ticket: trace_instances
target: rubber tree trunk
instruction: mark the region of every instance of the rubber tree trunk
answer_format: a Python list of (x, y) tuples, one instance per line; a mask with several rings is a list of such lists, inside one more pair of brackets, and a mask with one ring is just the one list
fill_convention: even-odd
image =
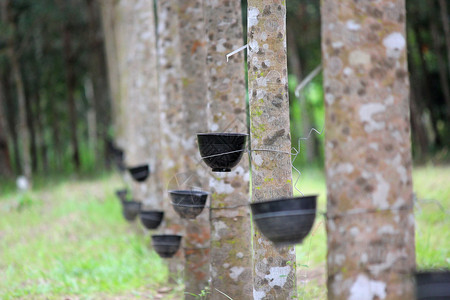
[(30, 184), (32, 177), (30, 147), (30, 134), (27, 122), (25, 91), (24, 83), (17, 51), (15, 50), (16, 46), (16, 39), (17, 27), (14, 22), (13, 15), (11, 11), (11, 7), (12, 3), (11, 0), (1, 0), (1, 12), (2, 22), (8, 26), (9, 35), (7, 37), (7, 45), (6, 52), (10, 61), (12, 77), (15, 85), (18, 104), (18, 116), (17, 131), (21, 146), (20, 157), (20, 164), (22, 168), (21, 172), (28, 180)]
[(0, 177), (11, 177), (13, 174), (11, 164), (11, 159), (8, 145), (9, 135), (9, 131), (5, 112), (4, 108), (5, 102), (5, 96), (3, 82), (3, 73), (0, 77)]
[(30, 134), (30, 151), (31, 167), (32, 173), (38, 172), (38, 155), (36, 131), (35, 121), (37, 117), (35, 114), (35, 109), (32, 108), (36, 102), (36, 95), (30, 90), (27, 96), (25, 97), (26, 101), (26, 108), (27, 122)]
[(161, 209), (162, 201), (162, 181), (160, 177), (160, 142), (159, 107), (157, 79), (156, 38), (153, 1), (141, 0), (133, 0), (130, 9), (130, 15), (133, 20), (128, 32), (130, 38), (127, 53), (128, 84), (127, 109), (127, 136), (126, 161), (129, 166), (135, 166), (149, 163), (151, 175), (144, 183), (133, 183), (133, 197), (143, 202), (143, 209)]
[[(72, 157), (75, 168), (79, 171), (81, 162), (80, 160), (78, 136), (77, 132), (78, 122), (75, 98), (76, 79), (75, 68), (75, 59), (72, 47), (72, 33), (67, 20), (64, 20), (62, 26), (63, 51), (66, 86), (66, 97), (69, 120), (71, 148), (72, 148)], [(68, 4), (60, 0), (58, 2), (62, 11), (68, 9), (69, 9)]]
[(103, 157), (103, 162), (106, 166), (108, 162), (106, 152), (106, 145), (108, 138), (108, 128), (110, 124), (111, 108), (110, 92), (108, 88), (106, 72), (106, 64), (104, 56), (104, 42), (102, 29), (99, 23), (99, 17), (100, 9), (98, 1), (94, 0), (86, 0), (88, 7), (88, 17), (90, 53), (89, 55), (90, 67), (89, 71), (92, 79), (93, 87), (93, 100), (94, 104), (97, 134), (98, 140), (102, 142), (95, 147), (96, 153), (98, 158)]
[[(70, 26), (70, 20), (63, 19), (61, 23), (61, 31), (63, 46), (63, 55), (66, 86), (66, 100), (69, 122), (70, 139), (72, 151), (72, 159), (76, 170), (79, 170), (81, 161), (80, 162), (79, 146), (77, 130), (78, 125), (76, 104), (75, 99), (75, 91), (77, 80), (75, 72), (75, 54), (73, 53), (72, 40), (72, 32)], [(63, 0), (57, 0), (56, 3), (59, 8), (61, 13), (71, 9), (71, 3)]]
[[(256, 202), (283, 197), (292, 197), (291, 139), (290, 134), (287, 60), (286, 53), (286, 7), (284, 1), (262, 0), (248, 0), (248, 81), (250, 105), (251, 145), (252, 150), (251, 159), (252, 183), (252, 202)], [(295, 251), (294, 247), (275, 248), (256, 228), (253, 238), (253, 276), (254, 286), (253, 295), (254, 299), (290, 299), (296, 296)], [(261, 150), (272, 150), (281, 152), (259, 151)]]
[(20, 141), (21, 149), (20, 155), (21, 159), (22, 173), (30, 182), (32, 175), (31, 163), (30, 142), (30, 133), (29, 128), (27, 123), (26, 106), (26, 102), (24, 88), (23, 78), (21, 73), (18, 59), (13, 48), (8, 48), (8, 53), (11, 61), (12, 75), (14, 78), (16, 89), (18, 102), (19, 114), (17, 128), (18, 136)]
[[(181, 64), (181, 58), (179, 50), (179, 42), (178, 5), (177, 1), (171, 0), (157, 1), (157, 10), (158, 22), (157, 26), (158, 38), (158, 68), (159, 90), (161, 133), (161, 152), (165, 154), (162, 161), (163, 181), (166, 189), (163, 194), (164, 209), (165, 213), (161, 231), (166, 234), (177, 234), (184, 235), (184, 229), (183, 222), (175, 212), (171, 206), (171, 200), (167, 191), (174, 189), (178, 189), (177, 182), (177, 176), (183, 169), (183, 162), (181, 153), (185, 152), (179, 136), (183, 133), (183, 111), (181, 74), (180, 76)], [(176, 282), (177, 277), (182, 271), (184, 267), (184, 262), (183, 251), (179, 251), (176, 256), (169, 261), (169, 281)]]
[[(207, 130), (206, 108), (207, 102), (206, 51), (203, 0), (178, 0), (179, 10), (179, 29), (181, 60), (181, 65), (183, 113), (183, 131), (180, 137), (184, 150), (182, 154), (186, 181), (185, 188), (193, 189), (198, 188), (207, 189), (209, 178), (206, 171), (200, 163), (201, 159), (196, 144), (196, 134)], [(184, 238), (185, 268), (185, 293), (199, 294), (207, 285), (209, 277), (209, 245), (210, 239), (209, 214), (207, 209), (194, 220), (188, 220), (186, 228), (186, 234)], [(186, 299), (196, 299), (192, 295), (186, 294)]]
[(48, 172), (48, 161), (47, 152), (48, 146), (45, 141), (44, 134), (45, 119), (46, 115), (43, 111), (44, 108), (42, 104), (43, 100), (39, 94), (40, 93), (36, 93), (36, 130), (38, 134), (37, 137), (37, 143), (40, 155), (39, 158), (41, 161), (41, 172)]
[(102, 27), (103, 31), (107, 68), (108, 82), (111, 98), (111, 119), (115, 134), (117, 131), (117, 127), (119, 122), (120, 114), (119, 104), (120, 102), (120, 86), (118, 70), (119, 63), (118, 58), (116, 41), (117, 33), (117, 24), (115, 8), (115, 0), (102, 0), (100, 4), (101, 10)]
[(411, 275), (415, 266), (414, 220), (412, 190), (409, 109), (409, 87), (405, 25), (405, 0), (360, 1), (346, 5), (334, 0), (324, 0), (322, 10), (322, 42), (326, 120), (326, 171), (328, 195), (327, 211), (328, 275), (328, 299), (414, 299)]
[(3, 100), (5, 104), (3, 105), (5, 119), (4, 120), (6, 123), (7, 133), (10, 137), (11, 147), (9, 147), (10, 151), (12, 168), (14, 174), (19, 173), (21, 169), (20, 154), (20, 148), (19, 150), (17, 131), (16, 124), (18, 116), (16, 112), (17, 108), (17, 102), (13, 95), (13, 90), (15, 90), (13, 86), (12, 79), (10, 76), (4, 76), (3, 74), (2, 83), (4, 96)]
[(115, 45), (116, 52), (117, 74), (118, 84), (116, 97), (114, 102), (115, 128), (115, 140), (118, 146), (126, 152), (128, 143), (127, 140), (127, 124), (128, 118), (127, 109), (129, 98), (129, 82), (128, 78), (130, 71), (127, 63), (130, 40), (130, 33), (135, 23), (131, 11), (134, 1), (120, 0), (114, 2), (113, 12)]
[[(249, 200), (249, 166), (247, 157), (243, 157), (239, 165), (230, 173), (211, 173), (209, 182), (211, 190), (211, 205), (210, 216), (211, 238), (211, 261), (210, 265), (211, 283), (211, 299), (224, 299), (222, 292), (234, 299), (248, 299), (252, 297), (252, 263), (250, 214), (247, 206), (235, 207), (247, 204)], [(224, 3), (219, 1), (205, 0), (205, 10), (207, 34), (207, 53), (208, 83), (208, 130), (212, 132), (230, 132), (247, 133), (245, 72), (244, 67), (244, 56), (243, 52), (233, 55), (227, 63), (226, 54), (243, 45), (243, 33), (240, 0), (232, 0)]]

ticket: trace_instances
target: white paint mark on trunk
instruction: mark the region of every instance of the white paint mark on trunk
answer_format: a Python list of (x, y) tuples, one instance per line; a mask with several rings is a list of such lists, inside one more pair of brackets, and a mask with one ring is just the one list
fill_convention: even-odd
[(386, 54), (388, 57), (399, 58), (403, 49), (404, 49), (406, 45), (406, 41), (404, 37), (401, 33), (397, 32), (394, 32), (387, 36), (383, 39), (383, 45), (385, 46), (386, 50)]
[(258, 18), (259, 12), (258, 8), (254, 7), (249, 7), (248, 10), (248, 27), (250, 27), (254, 26), (258, 24)]
[(361, 25), (357, 23), (353, 20), (348, 20), (346, 23), (347, 30), (348, 29), (352, 31), (359, 31), (357, 30), (361, 29)]
[(278, 286), (282, 288), (286, 282), (287, 280), (287, 276), (290, 272), (291, 268), (290, 266), (287, 266), (283, 267), (272, 267), (269, 274), (264, 277), (269, 280), (269, 284), (271, 287)]
[(374, 120), (373, 119), (373, 115), (382, 112), (386, 110), (386, 106), (379, 103), (369, 103), (367, 104), (361, 105), (359, 112), (360, 120), (367, 123), (364, 127), (366, 131), (366, 132), (370, 133), (376, 130), (380, 130), (385, 128), (385, 122), (378, 122)]
[(262, 300), (266, 295), (267, 294), (263, 291), (256, 291), (254, 288), (253, 291), (253, 299), (256, 300)]
[(349, 300), (373, 300), (376, 296), (380, 299), (385, 299), (386, 295), (386, 285), (384, 282), (371, 280), (364, 275), (358, 275), (357, 279), (352, 286), (350, 290), (350, 295)]
[(224, 222), (220, 221), (218, 221), (213, 223), (214, 229), (214, 233), (215, 237), (213, 238), (218, 239), (220, 239), (220, 235), (219, 231), (227, 228), (227, 226)]
[(384, 179), (380, 174), (376, 174), (376, 179), (378, 183), (376, 191), (373, 194), (373, 202), (378, 208), (383, 209), (387, 208), (389, 205), (388, 198), (390, 187), (389, 183), (386, 181)]
[(230, 271), (230, 278), (231, 278), (235, 281), (237, 281), (239, 276), (245, 269), (246, 268), (241, 267), (237, 267), (235, 266), (230, 269), (231, 273)]
[(231, 194), (234, 190), (234, 188), (230, 185), (232, 184), (228, 184), (223, 181), (219, 180), (215, 180), (214, 178), (211, 178), (210, 177), (209, 182), (210, 187), (214, 189), (217, 194)]

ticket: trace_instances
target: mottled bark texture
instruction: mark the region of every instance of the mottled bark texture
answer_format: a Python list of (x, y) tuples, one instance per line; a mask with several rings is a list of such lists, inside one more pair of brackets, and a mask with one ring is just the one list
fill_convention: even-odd
[[(157, 12), (158, 20), (157, 29), (158, 33), (159, 91), (161, 131), (161, 141), (162, 153), (164, 153), (164, 159), (162, 160), (163, 180), (165, 189), (163, 194), (164, 208), (165, 213), (161, 231), (167, 234), (177, 234), (184, 235), (184, 227), (182, 221), (172, 208), (171, 201), (167, 190), (178, 189), (176, 177), (182, 170), (182, 158), (183, 148), (180, 139), (180, 135), (183, 131), (183, 122), (181, 89), (182, 89), (180, 72), (181, 66), (179, 46), (179, 42), (178, 5), (177, 0), (161, 0), (157, 2)], [(184, 262), (183, 251), (179, 251), (176, 256), (169, 261), (170, 280), (175, 281), (176, 276), (183, 270)]]
[(118, 113), (116, 106), (118, 101), (119, 93), (118, 57), (117, 55), (116, 36), (117, 26), (115, 18), (115, 0), (100, 0), (101, 17), (105, 51), (106, 57), (108, 81), (108, 84), (111, 96), (113, 125), (114, 127), (118, 117)]
[(153, 2), (145, 0), (133, 0), (130, 12), (133, 24), (128, 33), (130, 37), (127, 53), (128, 84), (127, 89), (127, 132), (126, 161), (128, 166), (135, 166), (149, 163), (151, 175), (144, 183), (133, 183), (133, 197), (143, 202), (143, 209), (161, 209), (162, 201), (162, 181), (160, 177), (160, 160), (158, 156), (160, 152), (159, 114), (159, 106), (157, 78), (156, 43)]
[(126, 150), (127, 141), (126, 136), (128, 113), (127, 115), (128, 95), (128, 75), (130, 72), (127, 65), (128, 51), (131, 35), (129, 34), (134, 23), (133, 16), (131, 12), (133, 1), (127, 0), (120, 0), (116, 1), (112, 0), (113, 4), (112, 12), (114, 21), (114, 42), (116, 58), (117, 78), (118, 85), (116, 90), (113, 109), (115, 118), (114, 122), (115, 136), (115, 140), (118, 146), (123, 149)]
[[(283, 197), (292, 197), (292, 184), (291, 151), (287, 70), (286, 43), (286, 10), (285, 1), (279, 0), (249, 0), (248, 5), (248, 73), (250, 105), (251, 147), (253, 151), (251, 157), (252, 179), (252, 201), (256, 202)], [(294, 247), (275, 248), (255, 227), (253, 242), (254, 260), (253, 275), (254, 286), (253, 295), (254, 299), (289, 299), (296, 295), (296, 278), (294, 265), (296, 260)], [(262, 149), (280, 151), (284, 153), (277, 152), (258, 151)]]
[[(230, 208), (248, 203), (249, 197), (249, 166), (247, 157), (244, 157), (236, 168), (230, 173), (211, 173), (209, 181), (211, 196), (210, 224), (211, 228), (211, 261), (210, 265), (211, 281), (211, 299), (224, 299), (224, 295), (218, 291), (224, 292), (233, 299), (248, 299), (252, 297), (252, 264), (251, 241), (251, 228), (249, 210), (247, 206), (230, 209)], [(230, 132), (247, 133), (246, 118), (246, 99), (244, 58), (243, 51), (230, 58), (229, 62), (226, 61), (226, 54), (243, 45), (243, 32), (241, 16), (241, 0), (235, 0), (227, 1), (205, 0), (205, 11), (207, 35), (207, 65), (209, 78), (208, 83), (208, 130), (212, 132)]]
[[(183, 170), (187, 176), (182, 176), (187, 179), (184, 188), (205, 188), (209, 179), (205, 170), (200, 164), (200, 156), (196, 144), (196, 133), (207, 131), (206, 106), (207, 107), (206, 47), (203, 4), (203, 0), (178, 0), (179, 8), (179, 29), (181, 60), (182, 94), (183, 106), (183, 131), (180, 137), (184, 151), (180, 153), (183, 160)], [(185, 262), (185, 291), (189, 293), (198, 294), (206, 287), (209, 277), (209, 245), (210, 235), (208, 210), (204, 210), (195, 220), (188, 220), (186, 228), (186, 234), (184, 238)], [(187, 300), (196, 298), (186, 294)]]
[(412, 191), (409, 111), (409, 88), (405, 28), (405, 0), (355, 1), (324, 0), (322, 10), (322, 45), (324, 69), (324, 83), (326, 114), (326, 169), (328, 196), (327, 212), (328, 253), (327, 257), (328, 273), (328, 298), (357, 300), (374, 299), (413, 299), (414, 288), (410, 277), (415, 265), (414, 221)]

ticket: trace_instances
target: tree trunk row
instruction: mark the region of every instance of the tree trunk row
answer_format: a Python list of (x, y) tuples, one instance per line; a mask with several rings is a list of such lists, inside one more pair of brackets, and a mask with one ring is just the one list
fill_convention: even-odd
[[(164, 186), (142, 186), (134, 193), (148, 199), (153, 195), (169, 201), (164, 188), (211, 190), (211, 211), (206, 211), (195, 220), (177, 221), (172, 211), (164, 225), (163, 233), (184, 233), (185, 284), (186, 298), (193, 298), (203, 290), (211, 276), (211, 299), (221, 299), (224, 293), (232, 297), (246, 299), (288, 299), (296, 296), (295, 247), (276, 248), (255, 228), (253, 236), (253, 268), (251, 272), (248, 211), (242, 208), (221, 210), (215, 208), (243, 204), (248, 198), (248, 166), (244, 159), (233, 172), (223, 175), (211, 174), (202, 166), (195, 141), (196, 133), (208, 131), (246, 132), (243, 54), (235, 54), (227, 64), (225, 55), (241, 45), (242, 39), (238, 1), (217, 2), (212, 0), (158, 1), (158, 45), (154, 39), (153, 6), (135, 0), (117, 3), (114, 27), (116, 43), (114, 51), (118, 58), (117, 85), (121, 88), (115, 101), (116, 123), (119, 138), (126, 140), (127, 161), (130, 165), (148, 161)], [(412, 195), (409, 117), (409, 88), (405, 28), (405, 4), (403, 0), (384, 0), (371, 3), (361, 2), (343, 5), (331, 0), (324, 0), (322, 11), (322, 42), (327, 133), (326, 142), (326, 157), (328, 200), (327, 226), (328, 238), (328, 294), (330, 299), (397, 299), (412, 298), (412, 284), (408, 276), (414, 268), (414, 225), (412, 211)], [(252, 202), (292, 196), (291, 147), (286, 52), (286, 9), (284, 1), (248, 0), (248, 80), (250, 104), (250, 121), (252, 188)], [(158, 50), (158, 78), (156, 74), (156, 46)], [(159, 93), (154, 85), (159, 78)], [(164, 161), (160, 167), (155, 162), (160, 160)], [(152, 130), (141, 126), (155, 126)], [(125, 108), (125, 118), (120, 117)]]

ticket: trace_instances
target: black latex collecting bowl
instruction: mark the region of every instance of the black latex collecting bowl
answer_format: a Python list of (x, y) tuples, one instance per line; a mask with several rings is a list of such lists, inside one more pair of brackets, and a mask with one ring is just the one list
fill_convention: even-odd
[(264, 202), (252, 203), (251, 208), (254, 221), (263, 235), (275, 244), (279, 246), (290, 245), (300, 243), (307, 236), (311, 229), (315, 220), (317, 195), (303, 197), (287, 198), (278, 199)]
[(164, 213), (163, 211), (141, 211), (140, 214), (140, 219), (142, 224), (148, 229), (156, 229), (161, 223), (163, 219)]
[(172, 205), (174, 209), (181, 218), (191, 219), (195, 219), (203, 210), (208, 197), (209, 193), (203, 191), (185, 190), (173, 190), (169, 191), (172, 201)]
[(135, 220), (137, 216), (141, 210), (141, 202), (133, 201), (121, 201), (122, 203), (122, 212), (124, 217), (127, 221), (131, 221)]
[(415, 274), (416, 288), (416, 300), (435, 299), (450, 299), (450, 270), (435, 271), (429, 271), (419, 272)]
[(214, 172), (230, 172), (232, 168), (236, 166), (241, 159), (244, 152), (245, 145), (248, 134), (234, 133), (199, 133), (197, 136), (199, 150), (203, 160)]
[(140, 182), (141, 182), (145, 181), (148, 177), (150, 173), (150, 169), (148, 164), (144, 165), (142, 165), (133, 167), (129, 167), (128, 170), (135, 181)]
[(116, 190), (116, 194), (118, 198), (122, 201), (125, 201), (126, 199), (127, 193), (128, 193), (127, 189), (119, 189), (121, 190)]
[(109, 153), (111, 153), (113, 162), (115, 163), (120, 172), (121, 172), (125, 171), (124, 154), (124, 153), (123, 149), (120, 148), (115, 146), (112, 142), (108, 142), (107, 145)]
[(169, 258), (173, 257), (178, 250), (181, 242), (182, 236), (178, 235), (152, 235), (152, 243), (153, 247), (160, 257), (165, 258)]

